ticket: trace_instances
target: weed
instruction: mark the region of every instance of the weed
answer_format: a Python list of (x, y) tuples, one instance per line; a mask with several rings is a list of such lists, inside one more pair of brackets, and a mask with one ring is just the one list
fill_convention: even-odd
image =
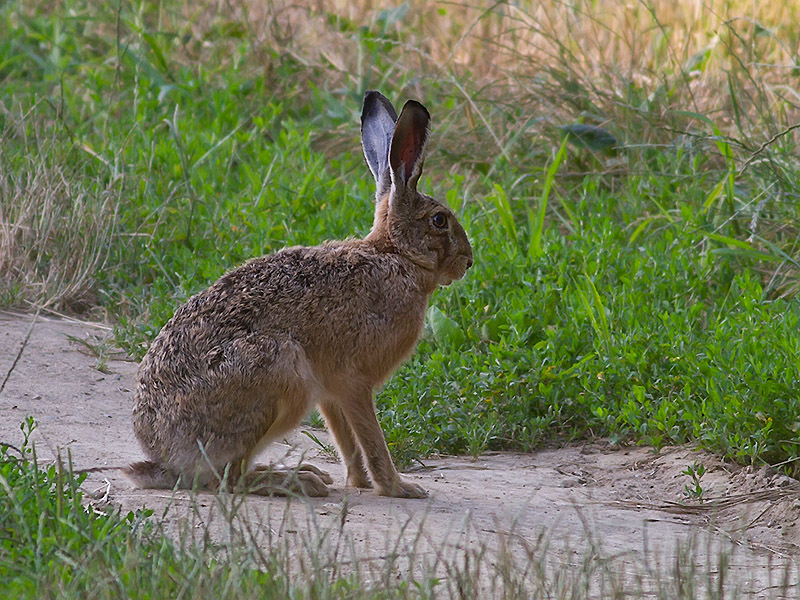
[(683, 471), (680, 472), (690, 478), (690, 483), (684, 486), (684, 493), (687, 498), (697, 501), (702, 504), (706, 495), (710, 490), (703, 487), (701, 481), (706, 472), (704, 465), (695, 461), (691, 464)]
[(110, 372), (107, 365), (109, 359), (116, 354), (115, 358), (120, 358), (120, 353), (115, 347), (111, 339), (107, 338), (97, 339), (88, 339), (67, 335), (66, 337), (96, 359), (95, 369), (105, 374)]
[(311, 439), (318, 447), (322, 452), (324, 456), (334, 459), (338, 459), (338, 454), (335, 447), (331, 444), (328, 444), (320, 440), (312, 431), (303, 428), (302, 433)]

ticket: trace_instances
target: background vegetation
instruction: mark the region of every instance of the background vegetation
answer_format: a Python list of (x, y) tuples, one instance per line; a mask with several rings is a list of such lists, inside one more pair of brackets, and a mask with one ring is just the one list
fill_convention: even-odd
[(0, 302), (5, 306), (105, 315), (117, 324), (118, 343), (138, 357), (176, 307), (234, 265), (289, 244), (310, 244), (369, 231), (373, 188), (358, 147), (358, 114), (364, 89), (379, 88), (399, 104), (407, 97), (421, 98), (431, 109), (436, 129), (423, 185), (456, 209), (475, 247), (476, 263), (466, 279), (435, 294), (426, 337), (414, 358), (390, 381), (377, 402), (395, 458), (407, 462), (434, 452), (473, 452), (504, 448), (529, 450), (548, 441), (597, 435), (654, 445), (694, 441), (736, 460), (795, 466), (800, 450), (798, 259), (798, 162), (800, 2), (694, 1), (690, 2), (550, 1), (512, 3), (319, 1), (137, 2), (11, 2), (0, 5)]

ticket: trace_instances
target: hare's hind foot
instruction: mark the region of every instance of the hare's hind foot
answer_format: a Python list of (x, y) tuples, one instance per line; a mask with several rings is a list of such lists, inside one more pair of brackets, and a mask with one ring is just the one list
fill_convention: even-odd
[(419, 499), (428, 497), (429, 495), (425, 489), (417, 484), (403, 480), (398, 476), (390, 486), (377, 486), (376, 491), (378, 495), (399, 498)]
[[(334, 479), (327, 473), (310, 464), (302, 464), (295, 468), (258, 466), (238, 477), (233, 473), (231, 481), (237, 481), (233, 485), (226, 483), (227, 475), (222, 482), (207, 481), (207, 478), (194, 478), (197, 489), (213, 490), (218, 489), (231, 489), (242, 492), (268, 496), (301, 495), (312, 497), (328, 496), (329, 492), (327, 485), (332, 484)], [(156, 489), (191, 488), (187, 481), (158, 463), (151, 461), (140, 461), (122, 470), (139, 488)]]
[(328, 485), (333, 483), (333, 479), (328, 473), (308, 464), (304, 463), (295, 468), (268, 466), (257, 466), (243, 474), (237, 487), (243, 492), (269, 496), (305, 495), (311, 497), (324, 497), (329, 495)]

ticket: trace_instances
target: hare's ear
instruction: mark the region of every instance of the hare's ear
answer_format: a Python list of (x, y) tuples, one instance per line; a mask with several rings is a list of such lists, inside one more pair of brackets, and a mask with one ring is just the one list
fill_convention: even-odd
[(365, 93), (361, 117), (361, 129), (362, 145), (366, 161), (378, 187), (378, 195), (382, 195), (388, 188), (390, 181), (388, 172), (389, 164), (389, 150), (397, 119), (397, 113), (390, 101), (377, 91), (371, 90)]
[(425, 155), (425, 150), (429, 135), (430, 116), (426, 108), (420, 103), (410, 99), (404, 106), (396, 123), (389, 153), (389, 165), (391, 170), (392, 182), (398, 192), (407, 189), (416, 189), (417, 182), (421, 174)]

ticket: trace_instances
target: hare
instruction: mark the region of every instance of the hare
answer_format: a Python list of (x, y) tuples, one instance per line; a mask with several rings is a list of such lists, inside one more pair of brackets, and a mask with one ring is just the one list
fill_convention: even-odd
[(410, 99), (398, 116), (390, 101), (374, 90), (365, 94), (361, 119), (362, 144), (366, 162), (377, 184), (373, 226), (366, 238), (327, 242), (315, 247), (293, 247), (253, 259), (226, 274), (178, 308), (154, 340), (138, 368), (132, 424), (148, 460), (131, 464), (125, 472), (138, 486), (148, 488), (198, 487), (212, 489), (231, 482), (236, 489), (267, 495), (294, 492), (314, 496), (327, 496), (331, 476), (307, 464), (289, 472), (271, 467), (248, 468), (249, 460), (266, 444), (297, 427), (303, 417), (317, 405), (333, 437), (346, 468), (349, 485), (373, 489), (379, 495), (408, 498), (426, 498), (425, 489), (398, 476), (374, 410), (373, 393), (412, 352), (422, 331), (429, 297), (436, 288), (461, 278), (473, 263), (472, 249), (463, 228), (446, 205), (417, 191), (429, 135), (430, 116), (424, 105)]

